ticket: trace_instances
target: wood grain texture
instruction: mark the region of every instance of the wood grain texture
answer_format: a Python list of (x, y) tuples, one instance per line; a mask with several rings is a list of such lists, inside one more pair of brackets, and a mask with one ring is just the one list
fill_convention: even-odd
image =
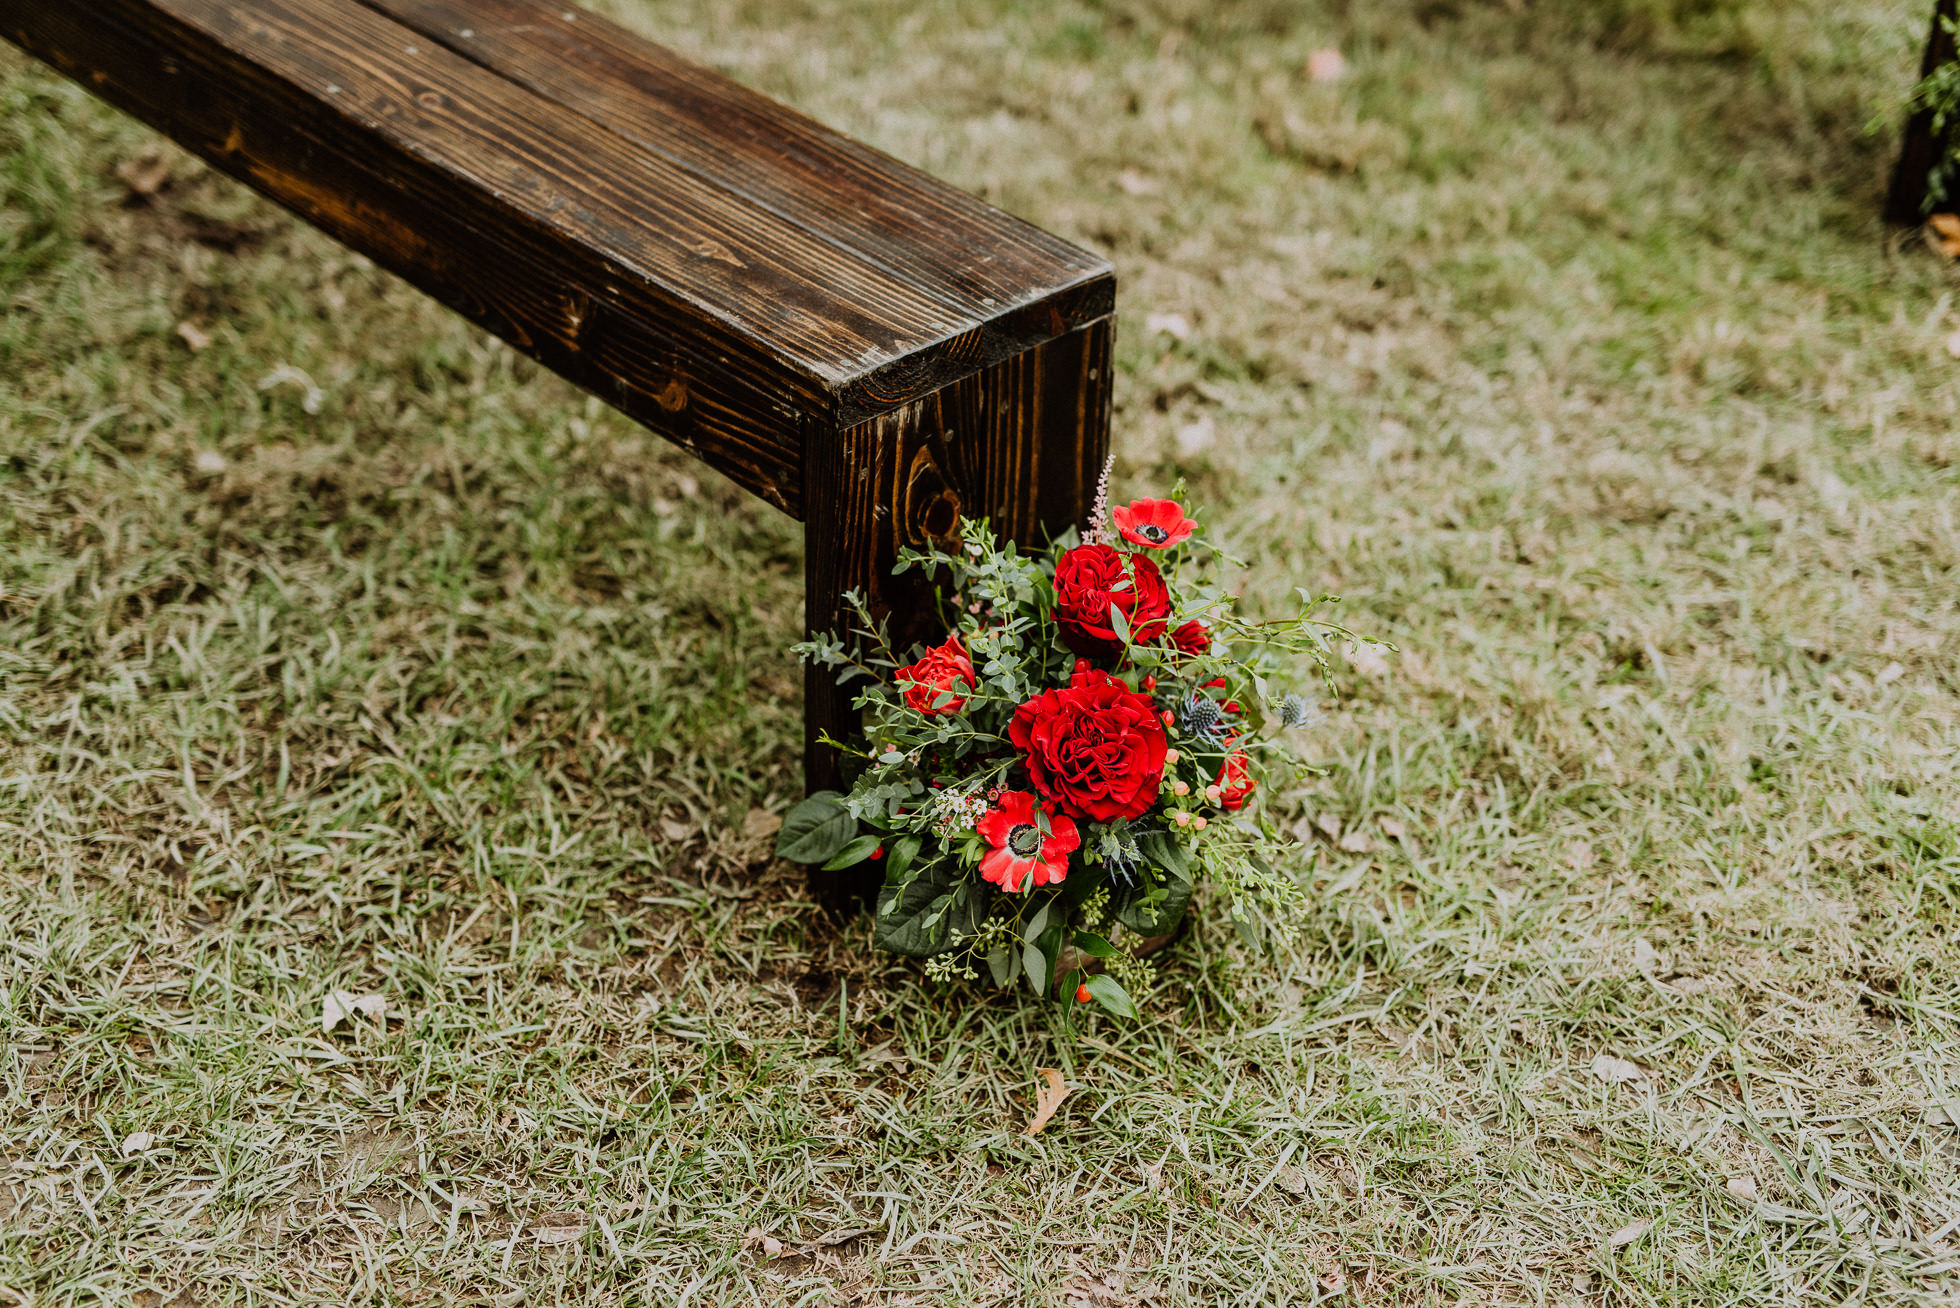
[[(1960, 141), (1939, 139), (1934, 130), (1932, 109), (1920, 109), (1909, 116), (1902, 139), (1900, 155), (1894, 170), (1885, 207), (1885, 219), (1896, 224), (1916, 227), (1926, 220), (1925, 204), (1931, 173), (1944, 151), (1960, 147)], [(1960, 58), (1955, 39), (1946, 29), (1946, 23), (1960, 14), (1960, 0), (1938, 0), (1919, 75), (1922, 80), (1944, 64)]]
[[(995, 245), (1014, 248), (1029, 290), (1010, 303), (928, 270), (951, 253), (925, 222), (912, 249), (896, 228), (854, 242), (816, 228), (809, 214), (847, 200), (832, 192), (791, 204), (815, 166), (783, 167), (765, 204), (767, 107), (785, 123), (779, 157), (796, 160), (796, 140), (822, 130), (752, 94), (723, 91), (745, 107), (730, 148), (708, 135), (679, 157), (672, 141), (715, 128), (707, 108), (674, 127), (642, 104), (630, 136), (453, 51), (358, 0), (92, 0), (0, 0), (0, 32), (561, 373), (671, 438), (790, 513), (801, 516), (802, 435), (887, 410), (1105, 311), (1114, 289), (1106, 264), (998, 214)], [(895, 191), (911, 185), (943, 206), (946, 188), (887, 160), (883, 177), (862, 182)], [(747, 163), (732, 182), (706, 170), (719, 153)], [(970, 265), (993, 258), (985, 241), (962, 254)], [(671, 56), (656, 65), (669, 82), (683, 81)], [(968, 198), (967, 217), (994, 212)]]
[[(1108, 451), (1113, 323), (1106, 319), (1021, 354), (903, 407), (812, 442), (806, 479), (810, 512), (806, 519), (806, 611), (812, 632), (847, 630), (850, 624), (841, 597), (853, 588), (866, 596), (873, 615), (888, 619), (894, 646), (941, 639), (925, 578), (916, 572), (893, 578), (889, 570), (899, 547), (952, 539), (965, 516), (987, 516), (1001, 537), (1036, 546), (1083, 520)], [(840, 688), (825, 670), (812, 668), (806, 672), (806, 771), (812, 790), (837, 785), (837, 760), (818, 735), (847, 739), (861, 730), (849, 688)], [(842, 904), (871, 892), (870, 873), (813, 873), (812, 889), (825, 903)]]
[(841, 417), (845, 424), (912, 400), (956, 378), (1111, 313), (1114, 293), (1106, 261), (672, 53), (601, 17), (544, 0), (361, 0), (364, 4), (539, 95), (659, 155), (824, 243), (858, 257), (967, 320), (964, 330), (916, 342), (849, 383)]

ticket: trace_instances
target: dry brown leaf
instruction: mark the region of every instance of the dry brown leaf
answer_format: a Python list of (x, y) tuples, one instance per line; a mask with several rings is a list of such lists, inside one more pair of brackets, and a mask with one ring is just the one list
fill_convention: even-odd
[(1926, 225), (1927, 238), (1936, 251), (1949, 258), (1960, 258), (1960, 214), (1940, 213), (1931, 216)]
[(583, 1214), (558, 1212), (545, 1215), (535, 1227), (535, 1238), (540, 1245), (559, 1245), (573, 1243), (579, 1240), (585, 1232), (587, 1220)]
[(772, 813), (760, 808), (752, 808), (746, 816), (743, 828), (745, 835), (753, 839), (760, 839), (775, 835), (782, 826), (783, 818), (781, 814)]
[(1367, 854), (1379, 850), (1379, 843), (1364, 832), (1358, 829), (1342, 837), (1338, 842), (1338, 848), (1347, 852)]
[(1757, 1184), (1752, 1176), (1739, 1176), (1728, 1179), (1725, 1190), (1732, 1196), (1745, 1201), (1754, 1202), (1757, 1198)]
[(1590, 1069), (1593, 1075), (1603, 1080), (1616, 1084), (1643, 1079), (1646, 1074), (1639, 1066), (1626, 1059), (1601, 1052), (1592, 1062)]
[(1339, 817), (1331, 814), (1321, 814), (1315, 820), (1315, 825), (1331, 840), (1339, 840), (1343, 827)]
[(344, 991), (329, 992), (323, 1001), (321, 1023), (322, 1033), (330, 1033), (344, 1021), (349, 1021), (357, 1014), (380, 1020), (385, 1016), (386, 998), (380, 994), (357, 995)]
[(134, 1157), (150, 1149), (156, 1142), (156, 1135), (148, 1132), (136, 1132), (125, 1137), (120, 1146), (121, 1156), (126, 1159)]
[(1407, 830), (1405, 825), (1397, 819), (1386, 815), (1381, 815), (1378, 819), (1378, 823), (1384, 833), (1391, 838), (1400, 840), (1407, 838)]
[(668, 819), (662, 819), (659, 825), (663, 834), (669, 841), (678, 844), (687, 842), (695, 833), (695, 829), (692, 825)]
[(169, 183), (172, 165), (170, 158), (160, 150), (150, 149), (117, 166), (116, 174), (133, 196), (146, 198), (155, 194)]
[(864, 1236), (882, 1233), (883, 1227), (855, 1227), (853, 1228), (839, 1228), (817, 1236), (812, 1243), (817, 1246), (834, 1247)]
[(1070, 1092), (1070, 1087), (1066, 1084), (1060, 1071), (1048, 1068), (1037, 1068), (1036, 1072), (1047, 1084), (1039, 1091), (1035, 1114), (1025, 1133), (1029, 1137), (1039, 1134), (1047, 1125)]
[(1640, 1238), (1653, 1225), (1653, 1219), (1647, 1218), (1635, 1221), (1621, 1228), (1610, 1235), (1607, 1242), (1609, 1248), (1621, 1248)]
[(183, 321), (176, 326), (175, 333), (193, 353), (200, 352), (211, 344), (211, 336), (193, 322)]
[(1882, 687), (1888, 685), (1904, 676), (1906, 670), (1902, 664), (1896, 661), (1892, 661), (1879, 671), (1874, 678), (1875, 683)]
[(1312, 51), (1308, 56), (1307, 65), (1308, 76), (1312, 82), (1321, 83), (1337, 81), (1345, 76), (1348, 68), (1347, 61), (1338, 49), (1324, 48)]

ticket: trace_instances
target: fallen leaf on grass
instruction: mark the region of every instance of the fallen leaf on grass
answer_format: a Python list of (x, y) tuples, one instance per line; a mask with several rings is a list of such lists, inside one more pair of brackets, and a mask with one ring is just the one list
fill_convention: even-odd
[(193, 466), (196, 472), (204, 476), (216, 476), (225, 472), (229, 466), (228, 461), (222, 453), (210, 449), (198, 451), (193, 459)]
[(1646, 1075), (1643, 1069), (1630, 1061), (1610, 1054), (1600, 1053), (1592, 1062), (1590, 1070), (1595, 1077), (1616, 1084), (1643, 1079)]
[(677, 844), (683, 844), (692, 838), (696, 829), (690, 824), (662, 818), (659, 825), (663, 835), (670, 841)]
[(118, 166), (115, 173), (134, 197), (148, 198), (164, 187), (170, 180), (172, 160), (159, 150), (148, 150)]
[(781, 1241), (757, 1228), (751, 1228), (747, 1233), (747, 1239), (749, 1243), (760, 1246), (765, 1256), (772, 1259), (781, 1257), (786, 1249)]
[(126, 1159), (134, 1157), (150, 1149), (156, 1142), (156, 1135), (148, 1132), (136, 1132), (125, 1137), (120, 1146), (121, 1156)]
[(1338, 816), (1330, 814), (1321, 814), (1315, 820), (1315, 825), (1331, 840), (1338, 840), (1342, 832), (1342, 823)]
[(1348, 68), (1347, 62), (1339, 49), (1325, 48), (1312, 51), (1307, 58), (1307, 69), (1309, 78), (1312, 82), (1321, 83), (1337, 81), (1345, 76)]
[(560, 1212), (547, 1214), (534, 1229), (537, 1242), (541, 1245), (553, 1246), (574, 1243), (582, 1237), (586, 1229), (587, 1219), (581, 1214)]
[(760, 808), (752, 808), (745, 817), (743, 828), (745, 835), (753, 839), (761, 839), (775, 835), (783, 824), (783, 816)]
[(1960, 214), (1942, 213), (1931, 216), (1926, 225), (1927, 239), (1936, 251), (1949, 258), (1960, 258)]
[(1960, 331), (1955, 331), (1947, 336), (1944, 341), (1944, 346), (1950, 357), (1960, 359)]
[(1742, 1200), (1753, 1202), (1757, 1199), (1757, 1186), (1753, 1177), (1745, 1176), (1738, 1176), (1728, 1179), (1725, 1188), (1730, 1195)]
[(882, 1233), (883, 1227), (855, 1227), (853, 1228), (839, 1228), (817, 1236), (812, 1243), (817, 1246), (834, 1247), (864, 1236)]
[(1608, 1237), (1607, 1244), (1609, 1248), (1621, 1248), (1640, 1238), (1653, 1225), (1653, 1219), (1648, 1218), (1635, 1221), (1614, 1232)]
[(1154, 1192), (1160, 1189), (1163, 1183), (1162, 1175), (1164, 1167), (1168, 1159), (1169, 1150), (1167, 1148), (1164, 1154), (1155, 1164), (1144, 1164), (1140, 1166), (1140, 1171), (1147, 1189)]
[(1337, 847), (1344, 851), (1363, 854), (1375, 852), (1380, 848), (1378, 842), (1361, 830), (1357, 829), (1348, 833), (1339, 839)]
[(1398, 819), (1382, 814), (1378, 819), (1378, 823), (1384, 833), (1391, 838), (1399, 840), (1407, 839), (1407, 827)]
[(1593, 867), (1596, 861), (1596, 854), (1590, 842), (1581, 840), (1572, 842), (1567, 848), (1567, 860), (1570, 866), (1576, 870), (1584, 871)]
[(210, 345), (212, 337), (197, 325), (189, 321), (183, 321), (176, 326), (175, 333), (193, 353), (201, 351)]
[(387, 1010), (385, 997), (378, 994), (357, 995), (344, 991), (329, 992), (323, 1002), (321, 1028), (323, 1033), (330, 1033), (340, 1024), (358, 1014), (381, 1020)]
[(1877, 673), (1874, 679), (1876, 685), (1882, 687), (1888, 685), (1904, 676), (1906, 671), (1903, 665), (1896, 661), (1892, 661)]
[(1060, 1071), (1048, 1068), (1037, 1068), (1035, 1072), (1045, 1080), (1046, 1084), (1039, 1092), (1035, 1114), (1025, 1133), (1029, 1137), (1035, 1136), (1045, 1128), (1070, 1092), (1070, 1087), (1066, 1084)]

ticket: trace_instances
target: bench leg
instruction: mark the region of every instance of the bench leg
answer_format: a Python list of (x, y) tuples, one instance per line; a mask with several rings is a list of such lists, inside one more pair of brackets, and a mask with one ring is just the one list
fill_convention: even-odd
[[(929, 586), (915, 573), (893, 578), (890, 571), (899, 547), (953, 538), (963, 517), (984, 516), (1003, 537), (1034, 546), (1085, 520), (1108, 451), (1113, 323), (1106, 318), (1011, 358), (893, 411), (812, 441), (804, 482), (806, 537), (806, 615), (813, 632), (848, 628), (842, 595), (855, 588), (890, 626), (894, 647), (943, 637), (944, 625), (931, 610)], [(838, 759), (820, 737), (847, 739), (858, 731), (849, 687), (840, 688), (822, 668), (806, 668), (806, 781), (811, 790), (839, 787)], [(876, 887), (870, 867), (839, 873), (812, 872), (812, 894), (831, 907), (846, 908)]]
[[(1929, 108), (1917, 111), (1907, 120), (1887, 199), (1884, 218), (1895, 224), (1916, 228), (1925, 220), (1923, 209), (1931, 174), (1946, 143), (1938, 139), (1933, 129), (1933, 111)], [(1919, 73), (1922, 79), (1957, 57), (1955, 39), (1947, 33), (1944, 23), (1960, 12), (1958, 0), (1937, 0), (1931, 30)]]

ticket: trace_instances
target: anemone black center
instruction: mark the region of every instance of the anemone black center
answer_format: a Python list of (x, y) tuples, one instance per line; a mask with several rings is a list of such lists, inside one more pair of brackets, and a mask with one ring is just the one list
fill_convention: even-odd
[(1166, 540), (1169, 534), (1164, 528), (1154, 524), (1146, 524), (1138, 528), (1139, 533), (1151, 541), (1160, 543)]
[(1030, 824), (1022, 824), (1011, 830), (1008, 841), (1008, 849), (1018, 858), (1032, 858), (1038, 856), (1041, 850), (1042, 842), (1038, 828)]

